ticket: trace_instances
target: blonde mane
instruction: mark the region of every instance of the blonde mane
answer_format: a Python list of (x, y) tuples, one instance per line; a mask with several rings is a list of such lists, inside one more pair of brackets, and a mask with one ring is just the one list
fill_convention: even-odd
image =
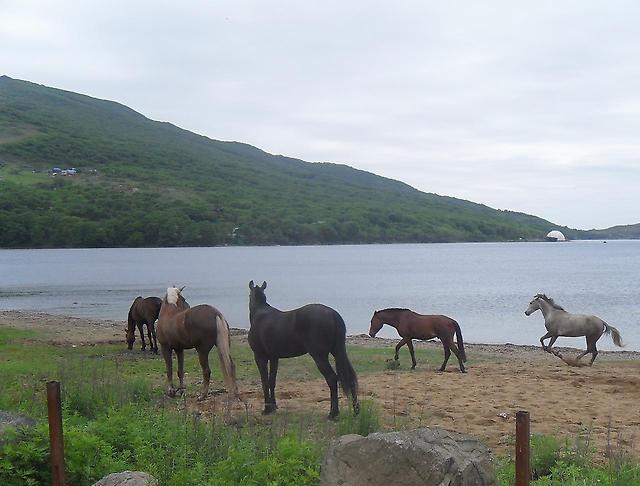
[(180, 294), (180, 290), (178, 288), (174, 287), (169, 287), (168, 289), (167, 287), (166, 298), (165, 297), (167, 304), (177, 305)]

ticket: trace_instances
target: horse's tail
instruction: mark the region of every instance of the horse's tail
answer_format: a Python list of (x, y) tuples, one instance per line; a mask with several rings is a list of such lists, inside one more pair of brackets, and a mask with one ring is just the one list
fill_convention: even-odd
[(336, 312), (335, 318), (336, 322), (336, 338), (332, 352), (335, 358), (338, 379), (346, 396), (350, 395), (352, 399), (356, 413), (358, 409), (357, 401), (358, 387), (358, 382), (356, 373), (349, 360), (346, 350), (346, 326), (341, 316)]
[(615, 345), (619, 347), (623, 347), (624, 345), (620, 334), (618, 330), (614, 327), (610, 325), (603, 321), (604, 327), (604, 333), (608, 335), (610, 334), (613, 341)]
[(453, 320), (456, 334), (457, 346), (458, 347), (463, 363), (467, 361), (466, 354), (464, 347), (463, 337), (462, 336), (461, 329), (457, 321)]
[(235, 365), (230, 354), (230, 346), (231, 342), (230, 337), (229, 327), (228, 323), (222, 314), (216, 314), (216, 320), (217, 334), (216, 345), (224, 381), (228, 393), (237, 398), (238, 394), (235, 371)]

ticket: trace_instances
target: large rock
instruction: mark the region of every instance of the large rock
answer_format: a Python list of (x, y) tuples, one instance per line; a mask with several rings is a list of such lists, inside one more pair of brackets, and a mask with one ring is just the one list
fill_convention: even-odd
[(410, 431), (371, 434), (366, 437), (355, 435), (342, 436), (331, 445), (324, 459), (321, 472), (321, 485), (367, 486), (400, 484), (404, 486), (415, 485), (461, 486), (492, 486), (497, 484), (490, 452), (486, 446), (477, 440), (466, 435), (437, 428), (423, 428)]
[(7, 428), (31, 427), (35, 424), (35, 420), (28, 416), (19, 414), (11, 413), (4, 411), (0, 411), (0, 446), (4, 445), (4, 433)]
[(157, 486), (157, 480), (152, 476), (144, 472), (130, 471), (123, 471), (125, 472), (109, 474), (91, 486)]

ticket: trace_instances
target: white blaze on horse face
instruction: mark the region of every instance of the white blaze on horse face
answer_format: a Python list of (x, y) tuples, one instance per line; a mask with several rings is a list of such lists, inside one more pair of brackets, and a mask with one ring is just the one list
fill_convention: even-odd
[(167, 290), (166, 297), (167, 303), (174, 305), (177, 305), (179, 296), (181, 291), (177, 288), (173, 287), (168, 287)]

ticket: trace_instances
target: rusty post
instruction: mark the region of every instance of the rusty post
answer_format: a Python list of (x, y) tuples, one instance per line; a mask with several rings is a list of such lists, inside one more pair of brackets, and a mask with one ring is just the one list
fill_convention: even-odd
[(516, 447), (515, 470), (515, 482), (516, 486), (528, 486), (530, 481), (530, 419), (528, 411), (518, 411), (516, 414)]
[(49, 427), (52, 482), (52, 486), (65, 486), (64, 463), (64, 457), (63, 434), (60, 386), (59, 381), (49, 381), (47, 384), (47, 399)]

